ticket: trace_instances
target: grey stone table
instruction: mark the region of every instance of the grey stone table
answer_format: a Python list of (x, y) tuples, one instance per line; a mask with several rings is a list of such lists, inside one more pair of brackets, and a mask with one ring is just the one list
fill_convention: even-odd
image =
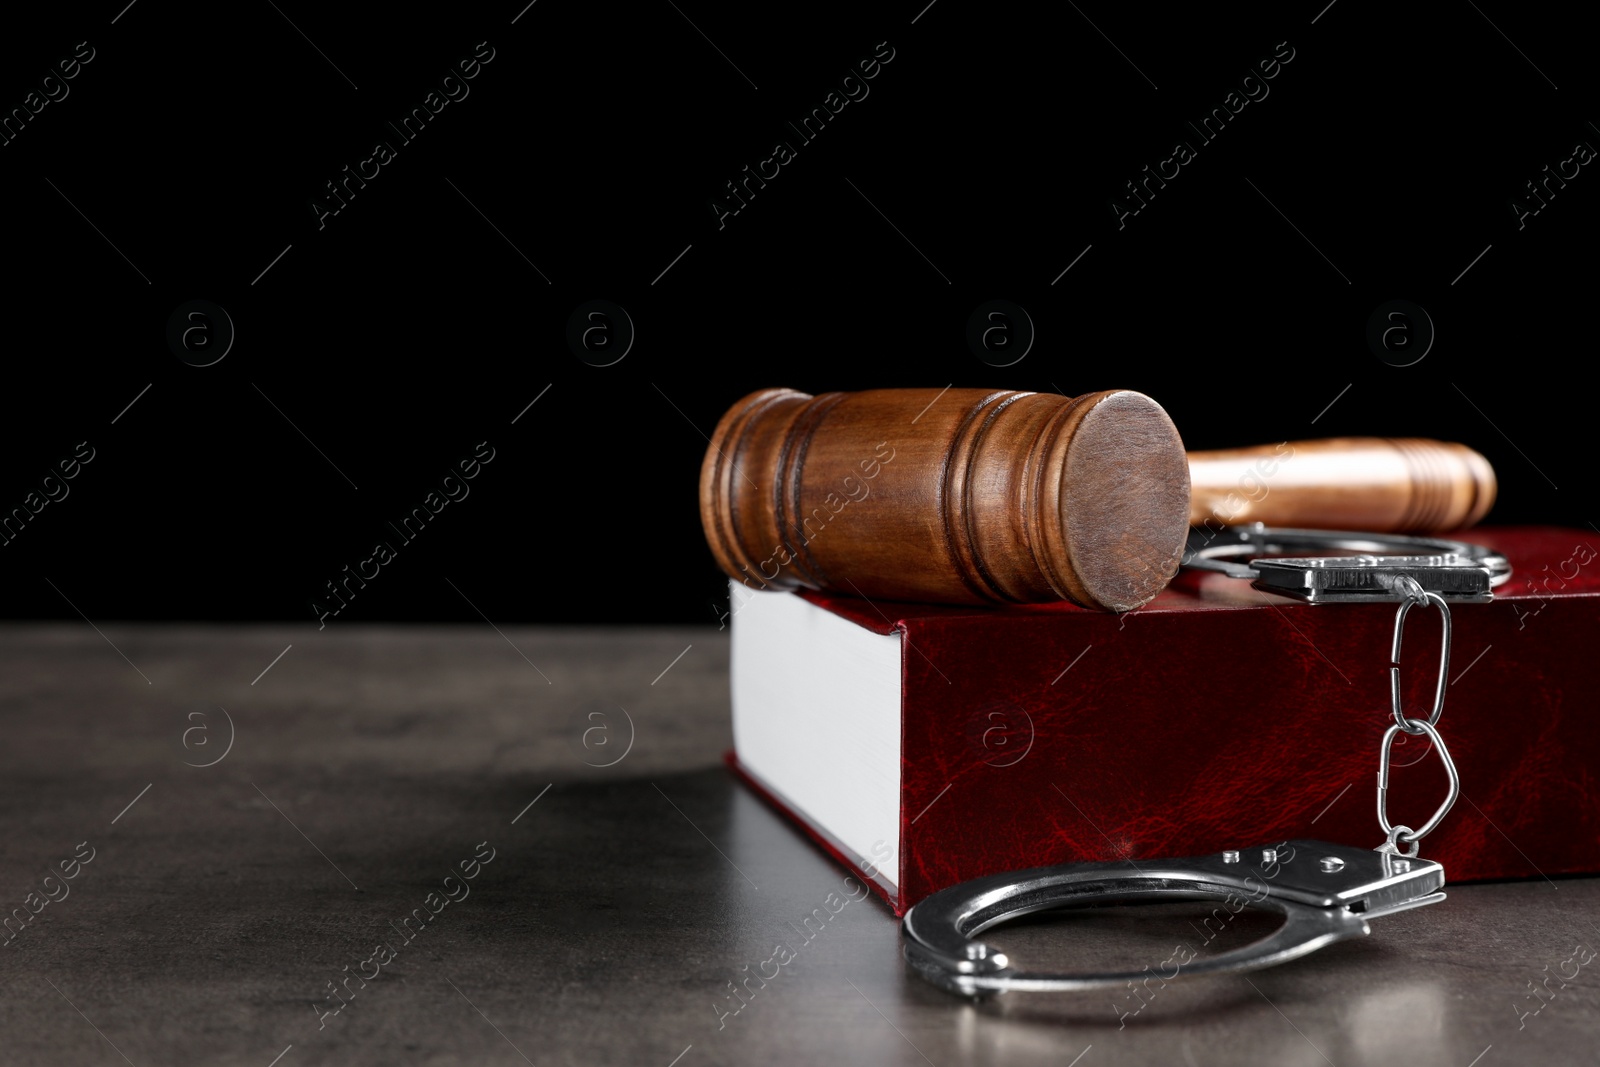
[[(1447, 903), (1374, 923), (1374, 935), (1256, 975), (1173, 983), (1149, 995), (1006, 996), (978, 1004), (947, 996), (906, 973), (896, 923), (877, 899), (852, 900), (845, 873), (724, 772), (719, 757), (729, 745), (726, 635), (707, 630), (419, 628), (155, 627), (101, 623), (0, 628), (1, 895), (11, 922), (1, 954), (0, 1064), (539, 1064), (703, 1067), (712, 1064), (1401, 1064), (1409, 1066), (1594, 1063), (1600, 1056), (1599, 958), (1562, 983), (1599, 939), (1600, 878), (1455, 886)], [(1202, 911), (1165, 905), (1058, 914), (990, 935), (1029, 965), (1165, 957)], [(744, 1002), (727, 998), (782, 942), (795, 957)], [(820, 908), (829, 921), (806, 940), (799, 924)], [(1267, 928), (1241, 917), (1235, 943)]]

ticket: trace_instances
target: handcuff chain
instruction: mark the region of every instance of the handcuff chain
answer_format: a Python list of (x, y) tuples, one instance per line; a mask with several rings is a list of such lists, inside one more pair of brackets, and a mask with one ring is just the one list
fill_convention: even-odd
[(1420, 584), (1411, 576), (1398, 576), (1393, 583), (1394, 592), (1405, 597), (1397, 609), (1392, 646), (1390, 671), (1391, 705), (1395, 721), (1407, 734), (1420, 735), (1423, 731), (1412, 727), (1402, 709), (1399, 668), (1405, 621), (1411, 607), (1433, 604), (1440, 609), (1443, 632), (1438, 675), (1433, 706), (1427, 720), (1429, 725), (1436, 725), (1441, 715), (1446, 693), (1452, 633), (1451, 615), (1446, 601), (1439, 594), (1423, 590)]
[[(1434, 830), (1453, 805), (1459, 794), (1458, 772), (1441, 735), (1435, 726), (1441, 716), (1447, 685), (1452, 632), (1450, 610), (1443, 596), (1425, 590), (1411, 576), (1398, 576), (1393, 583), (1393, 591), (1404, 598), (1396, 613), (1390, 665), (1391, 707), (1395, 723), (1387, 729), (1381, 742), (1377, 790), (1377, 819), (1388, 839), (1377, 851), (1416, 857), (1420, 839)], [(1391, 824), (1387, 811), (1387, 797), (1393, 740), (1401, 732), (1414, 736), (1427, 735), (1445, 768), (1449, 783), (1446, 797), (1434, 814), (1416, 830), (1402, 824)], [(1399, 666), (1405, 621), (1411, 607), (1436, 605), (1441, 613), (1442, 627), (1441, 653), (1433, 707), (1427, 719), (1412, 719), (1405, 716), (1401, 704)], [(1412, 846), (1409, 852), (1400, 852), (1402, 843)]]

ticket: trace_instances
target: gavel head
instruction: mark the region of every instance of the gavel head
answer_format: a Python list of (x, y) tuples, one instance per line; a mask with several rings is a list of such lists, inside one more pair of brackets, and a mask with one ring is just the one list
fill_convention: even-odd
[(708, 542), (723, 571), (757, 589), (816, 588), (877, 599), (966, 604), (1071, 601), (1087, 607), (1125, 612), (1159, 594), (1178, 569), (1188, 529), (1190, 473), (1181, 439), (1162, 407), (1136, 391), (1105, 391), (1080, 396), (953, 388), (878, 390), (813, 396), (787, 389), (761, 390), (740, 400), (720, 420), (702, 464), (699, 508)]

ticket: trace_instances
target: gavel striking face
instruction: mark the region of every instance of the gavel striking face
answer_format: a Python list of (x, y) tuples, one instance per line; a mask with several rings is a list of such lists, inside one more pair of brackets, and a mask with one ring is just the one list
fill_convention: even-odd
[(701, 468), (700, 509), (707, 540), (722, 570), (755, 589), (827, 589), (864, 598), (959, 604), (1027, 603), (1061, 600), (1119, 613), (1144, 604), (1160, 592), (1177, 571), (1190, 524), (1254, 522), (1392, 531), (1455, 528), (1481, 519), (1494, 498), (1494, 474), (1480, 455), (1461, 446), (1428, 441), (1353, 438), (1188, 455), (1170, 418), (1155, 401), (1137, 392), (1114, 389), (1080, 396), (954, 388), (825, 393), (815, 397), (789, 389), (768, 389), (743, 397), (720, 420)]

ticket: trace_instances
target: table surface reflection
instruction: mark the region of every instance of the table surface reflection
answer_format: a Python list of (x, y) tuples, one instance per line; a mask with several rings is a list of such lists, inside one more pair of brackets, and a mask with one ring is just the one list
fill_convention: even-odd
[[(908, 974), (889, 911), (721, 768), (729, 737), (726, 632), (682, 629), (177, 627), (8, 626), (3, 633), (3, 891), (13, 933), (1, 956), (0, 1059), (7, 1063), (424, 1064), (654, 1065), (765, 1064), (1404, 1064), (1408, 1066), (1595, 1063), (1600, 1037), (1599, 963), (1579, 964), (1600, 942), (1600, 878), (1450, 886), (1448, 902), (1375, 922), (1373, 935), (1261, 973), (1108, 992), (968, 1001), (948, 996)], [(1026, 964), (1167, 957), (1207, 909), (1166, 904), (1043, 916), (988, 935)], [(1247, 913), (1230, 936), (1242, 939), (1267, 929)], [(57, 867), (93, 852), (68, 881)]]

